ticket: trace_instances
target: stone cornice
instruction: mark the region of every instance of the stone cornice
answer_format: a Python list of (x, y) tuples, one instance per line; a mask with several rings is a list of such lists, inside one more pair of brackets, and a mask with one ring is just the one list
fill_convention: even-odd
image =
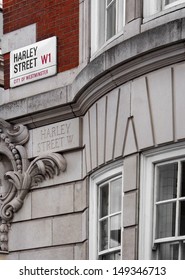
[(105, 74), (93, 83), (82, 92), (75, 96), (75, 101), (72, 106), (74, 112), (77, 116), (81, 114), (83, 115), (92, 104), (102, 96), (114, 88), (131, 80), (145, 74), (163, 67), (168, 66), (181, 61), (185, 60), (185, 43), (178, 43), (180, 44), (170, 46), (138, 57), (121, 65), (116, 68), (111, 70)]
[(9, 119), (16, 123), (19, 122), (26, 124), (31, 128), (40, 126), (51, 122), (63, 120), (77, 116), (83, 115), (94, 102), (111, 90), (120, 85), (134, 78), (163, 67), (185, 60), (185, 46), (184, 42), (185, 38), (185, 19), (179, 19), (174, 21), (144, 32), (134, 37), (129, 39), (110, 49), (100, 55), (88, 64), (79, 74), (67, 90), (69, 94), (67, 99), (68, 103), (57, 105), (48, 99), (45, 109), (38, 110), (37, 106), (32, 106), (31, 111), (28, 106), (32, 101), (32, 105), (40, 100), (40, 104), (45, 97), (49, 96), (51, 92), (44, 93), (9, 103), (1, 106), (1, 117), (7, 119), (7, 112), (16, 106), (16, 112), (12, 114)]

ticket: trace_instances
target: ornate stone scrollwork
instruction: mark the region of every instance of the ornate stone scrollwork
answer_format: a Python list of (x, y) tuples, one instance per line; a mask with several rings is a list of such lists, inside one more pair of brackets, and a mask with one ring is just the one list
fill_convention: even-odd
[(24, 199), (32, 187), (45, 180), (52, 178), (57, 175), (62, 171), (65, 171), (66, 167), (66, 161), (62, 155), (56, 153), (52, 153), (37, 157), (31, 162), (28, 160), (26, 150), (23, 145), (28, 141), (29, 137), (28, 129), (22, 125), (12, 125), (0, 118), (0, 251), (8, 251), (8, 233), (11, 221), (13, 219), (14, 213), (18, 211), (22, 206), (24, 202)]

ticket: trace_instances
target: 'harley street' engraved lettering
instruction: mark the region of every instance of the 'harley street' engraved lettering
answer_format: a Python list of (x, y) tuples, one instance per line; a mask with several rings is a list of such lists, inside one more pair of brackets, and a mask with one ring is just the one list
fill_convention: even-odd
[(80, 120), (79, 118), (75, 118), (73, 119), (59, 122), (45, 126), (39, 128), (33, 129), (32, 136), (32, 144), (33, 142), (32, 151), (32, 156), (36, 156), (40, 154), (40, 155), (44, 153), (53, 152), (68, 151), (66, 150), (74, 149), (80, 147), (81, 143), (80, 132)]
[(37, 144), (37, 152), (39, 153), (46, 152), (49, 150), (59, 150), (69, 145), (71, 145), (73, 144), (74, 136), (72, 133), (71, 128), (71, 123), (69, 122), (65, 122), (67, 123), (58, 124), (54, 126), (47, 128), (49, 127), (42, 128), (40, 132), (40, 136), (41, 142)]
[(41, 130), (41, 140), (45, 140), (51, 138), (52, 138), (63, 135), (68, 135), (70, 133), (70, 129), (71, 123), (66, 123), (64, 124), (63, 124), (51, 127), (52, 128), (45, 128)]

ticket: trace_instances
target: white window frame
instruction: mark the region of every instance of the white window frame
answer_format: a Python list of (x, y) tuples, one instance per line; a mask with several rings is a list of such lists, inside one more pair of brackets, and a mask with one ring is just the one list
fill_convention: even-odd
[[(98, 52), (103, 49), (109, 44), (117, 38), (123, 34), (123, 28), (125, 24), (125, 0), (112, 0), (112, 2), (116, 2), (116, 9), (119, 13), (116, 13), (116, 32), (114, 36), (107, 40), (106, 37), (107, 37), (106, 26), (107, 25), (106, 8), (105, 8), (104, 12), (106, 13), (100, 17), (100, 3), (107, 0), (91, 0), (91, 57), (95, 55), (97, 51)], [(105, 37), (102, 41), (102, 43), (98, 42), (100, 37)]]
[(165, 4), (165, 1), (167, 0), (163, 0), (163, 9), (167, 9), (180, 4), (185, 3), (185, 1), (183, 0), (177, 0), (172, 3), (169, 4)]
[[(110, 179), (115, 178), (120, 175), (122, 175), (122, 195), (123, 193), (123, 161), (119, 161), (102, 168), (93, 174), (90, 178), (90, 182), (89, 201), (89, 259), (92, 260), (96, 260), (99, 258), (98, 251), (98, 189), (100, 184)], [(121, 245), (122, 243), (122, 236), (123, 226), (122, 215), (123, 209), (121, 209)], [(121, 257), (122, 259), (122, 253), (121, 246), (120, 244)]]
[[(143, 11), (144, 19), (146, 19), (152, 17), (152, 19), (158, 16), (162, 16), (162, 15), (172, 11), (176, 10), (176, 8), (175, 6), (181, 5), (183, 8), (185, 4), (185, 0), (177, 0), (174, 2), (170, 4), (165, 5), (165, 0), (143, 0), (144, 2), (143, 7)], [(145, 23), (145, 20), (144, 21)]]
[(155, 165), (160, 163), (172, 161), (175, 159), (181, 159), (185, 158), (185, 143), (180, 143), (182, 144), (177, 144), (167, 147), (162, 148), (141, 154), (141, 162), (140, 197), (140, 209), (139, 240), (139, 259), (157, 259), (157, 252), (154, 245), (154, 233), (155, 229), (154, 228), (155, 224), (154, 205), (154, 199), (155, 191), (154, 193), (155, 171)]

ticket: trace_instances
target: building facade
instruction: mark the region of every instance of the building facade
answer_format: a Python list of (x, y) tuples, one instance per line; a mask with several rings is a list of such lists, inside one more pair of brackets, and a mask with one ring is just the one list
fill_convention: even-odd
[(168, 259), (185, 259), (185, 169), (185, 128), (183, 124), (185, 113), (184, 77), (185, 69), (185, 44), (185, 0), (91, 0), (26, 1), (9, 1), (3, 0), (3, 28), (2, 51), (4, 58), (4, 89), (0, 97), (0, 193), (0, 258), (5, 259)]

